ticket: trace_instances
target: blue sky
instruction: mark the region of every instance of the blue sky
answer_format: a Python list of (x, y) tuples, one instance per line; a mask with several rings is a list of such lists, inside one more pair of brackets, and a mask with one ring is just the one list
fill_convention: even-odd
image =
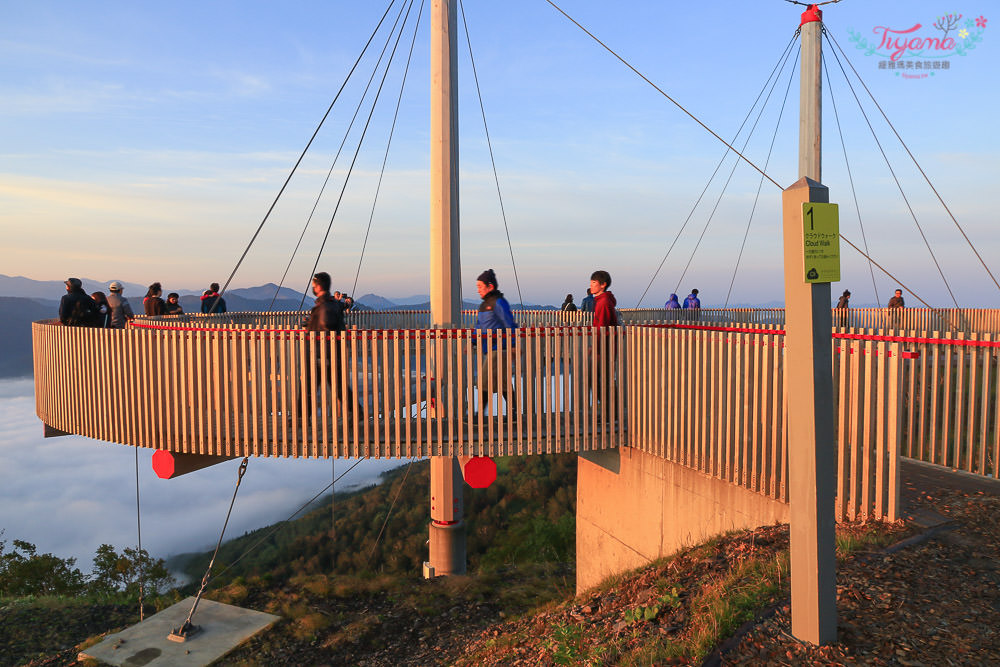
[[(74, 275), (196, 289), (229, 273), (388, 2), (266, 2), (150, 3), (56, 1), (9, 5), (0, 34), (0, 176), (0, 273), (46, 280)], [(523, 297), (528, 302), (558, 303), (569, 290), (579, 297), (596, 267), (611, 271), (620, 306), (634, 307), (725, 148), (541, 0), (485, 3), (467, 0), (466, 9)], [(1000, 271), (996, 208), (987, 197), (1000, 173), (995, 115), (999, 58), (992, 4), (847, 0), (824, 8), (827, 28), (844, 49), (994, 272)], [(783, 1), (694, 3), (564, 1), (560, 5), (721, 135), (731, 139), (798, 25), (801, 9)], [(426, 6), (357, 292), (401, 296), (427, 291), (428, 34)], [(951, 301), (833, 61), (829, 63), (871, 254), (934, 305)], [(685, 267), (731, 165), (726, 162), (643, 303), (662, 304), (668, 292), (699, 287), (706, 307), (724, 303), (760, 177), (740, 165), (687, 272)], [(467, 297), (480, 270), (494, 266), (508, 295), (516, 293), (474, 86), (463, 40), (461, 62), (462, 269)], [(279, 280), (373, 63), (365, 60), (332, 116), (233, 283), (241, 287)], [(392, 68), (320, 265), (333, 274), (338, 287), (352, 289), (404, 60)], [(988, 21), (975, 48), (926, 79), (908, 79), (877, 67), (880, 57), (853, 48), (850, 30), (874, 40), (877, 25), (903, 30), (920, 22), (929, 36), (935, 18), (948, 11)], [(1000, 306), (996, 289), (880, 118), (873, 122), (961, 306)], [(778, 189), (765, 181), (730, 304), (782, 300)], [(825, 112), (824, 181), (841, 207), (842, 232), (857, 243), (862, 239), (828, 99)], [(797, 84), (794, 80), (767, 171), (783, 186), (796, 181)], [(347, 151), (292, 268), (292, 286), (304, 288), (351, 154)], [(786, 69), (746, 151), (764, 164), (790, 71)], [(840, 289), (850, 288), (858, 305), (876, 302), (867, 265), (845, 246)], [(879, 276), (877, 289), (883, 303), (894, 286)]]

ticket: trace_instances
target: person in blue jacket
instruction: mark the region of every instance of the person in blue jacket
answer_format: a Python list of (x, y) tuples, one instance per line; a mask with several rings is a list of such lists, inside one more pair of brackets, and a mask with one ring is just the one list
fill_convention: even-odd
[(701, 305), (700, 300), (698, 297), (699, 290), (694, 288), (686, 298), (683, 305), (683, 308), (688, 309), (700, 309)]
[(670, 293), (669, 298), (665, 304), (665, 309), (678, 309), (681, 307), (676, 293)]
[[(496, 276), (493, 269), (487, 269), (478, 276), (476, 284), (477, 292), (482, 299), (477, 316), (476, 329), (482, 331), (494, 331), (508, 329), (516, 329), (517, 325), (509, 303), (498, 289)], [(486, 386), (484, 382), (480, 383), (480, 388), (483, 407), (486, 408), (491, 401), (492, 394), (498, 392), (510, 403), (514, 398), (510, 366), (507, 359), (506, 338), (495, 339), (491, 345), (484, 345), (485, 364), (480, 372), (482, 378), (489, 378), (491, 372), (494, 379), (492, 386)]]

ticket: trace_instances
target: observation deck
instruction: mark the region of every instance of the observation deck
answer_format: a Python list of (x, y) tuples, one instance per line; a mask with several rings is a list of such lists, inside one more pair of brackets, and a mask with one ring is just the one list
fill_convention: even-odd
[[(788, 457), (783, 309), (620, 310), (624, 326), (602, 331), (591, 328), (588, 312), (517, 311), (519, 330), (484, 333), (471, 328), (476, 313), (466, 310), (462, 329), (430, 330), (427, 311), (348, 312), (348, 331), (338, 334), (307, 332), (300, 327), (305, 313), (245, 313), (138, 318), (125, 330), (64, 327), (54, 320), (33, 323), (36, 411), (50, 434), (78, 434), (104, 441), (181, 453), (225, 457), (403, 458), (433, 456), (502, 456), (633, 448), (782, 501), (787, 500)], [(992, 475), (1000, 474), (1000, 404), (997, 398), (1000, 310), (852, 310), (834, 314), (834, 391), (838, 455), (838, 519), (888, 515), (899, 455)], [(494, 392), (509, 375), (510, 407)], [(949, 411), (934, 408), (941, 400), (956, 402)]]

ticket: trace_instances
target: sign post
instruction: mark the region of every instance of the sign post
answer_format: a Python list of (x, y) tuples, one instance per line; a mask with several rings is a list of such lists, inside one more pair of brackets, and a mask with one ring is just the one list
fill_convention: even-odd
[(791, 603), (792, 633), (798, 639), (816, 644), (836, 642), (837, 626), (835, 557), (835, 497), (836, 457), (833, 408), (831, 282), (840, 278), (836, 206), (829, 204), (829, 191), (821, 182), (821, 50), (822, 12), (812, 4), (802, 16), (799, 169), (800, 179), (783, 192), (784, 273), (786, 314), (785, 375), (787, 392), (790, 528)]

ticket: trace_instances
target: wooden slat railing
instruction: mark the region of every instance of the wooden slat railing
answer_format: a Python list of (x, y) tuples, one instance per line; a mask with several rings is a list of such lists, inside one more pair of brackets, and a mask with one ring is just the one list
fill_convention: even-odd
[[(846, 311), (833, 309), (833, 321), (838, 329), (857, 328), (885, 330), (1000, 334), (1000, 309), (929, 309), (909, 308), (894, 310), (883, 308), (853, 308)], [(701, 309), (695, 310), (654, 308), (650, 309), (619, 309), (622, 324), (654, 324), (669, 323), (730, 326), (745, 325), (783, 327), (785, 322), (784, 308), (765, 308)], [(270, 313), (244, 312), (216, 315), (187, 314), (179, 316), (148, 318), (165, 323), (201, 327), (234, 326), (253, 328), (298, 328), (309, 311), (277, 312)], [(348, 328), (367, 329), (431, 329), (429, 310), (364, 311), (355, 310), (347, 313)], [(515, 310), (515, 318), (523, 327), (590, 326), (593, 314), (580, 311), (568, 313), (556, 310)], [(476, 310), (464, 310), (462, 314), (462, 328), (475, 326)]]
[(939, 338), (925, 332), (909, 331), (906, 347), (920, 356), (905, 365), (904, 378), (905, 404), (904, 423), (904, 455), (923, 461), (995, 478), (1000, 477), (1000, 336), (993, 334), (947, 335)]
[[(469, 330), (352, 330), (338, 336), (277, 327), (297, 320), (295, 315), (228, 314), (229, 324), (220, 328), (221, 316), (141, 322), (125, 330), (71, 329), (51, 322), (34, 324), (36, 395), (38, 417), (57, 429), (115, 442), (197, 454), (315, 457), (406, 457), (448, 454), (503, 456), (632, 446), (785, 502), (787, 467), (782, 335), (749, 327), (628, 326), (603, 333), (588, 327), (525, 328), (497, 336)], [(895, 517), (895, 471), (903, 415), (898, 343), (853, 339), (834, 341), (838, 436), (838, 518)], [(492, 391), (510, 378), (511, 409)], [(482, 355), (496, 345), (499, 353)]]
[[(629, 442), (642, 450), (787, 503), (788, 453), (782, 334), (680, 329), (665, 327), (628, 327)], [(834, 344), (835, 402), (838, 460), (838, 477), (837, 520), (898, 517), (898, 459), (900, 450), (902, 403), (902, 364), (899, 343), (858, 340), (837, 340)]]
[[(438, 455), (516, 455), (604, 449), (626, 444), (624, 429), (617, 427), (625, 406), (624, 383), (612, 381), (624, 374), (624, 328), (603, 333), (588, 327), (534, 328), (496, 334), (468, 330), (350, 331), (337, 335), (296, 330), (191, 327), (164, 322), (157, 329), (137, 325), (121, 331), (70, 327), (44, 321), (33, 325), (37, 414), (46, 424), (64, 431), (120, 443), (196, 454), (304, 457), (408, 457)], [(513, 403), (510, 409), (492, 390), (505, 385)]]

